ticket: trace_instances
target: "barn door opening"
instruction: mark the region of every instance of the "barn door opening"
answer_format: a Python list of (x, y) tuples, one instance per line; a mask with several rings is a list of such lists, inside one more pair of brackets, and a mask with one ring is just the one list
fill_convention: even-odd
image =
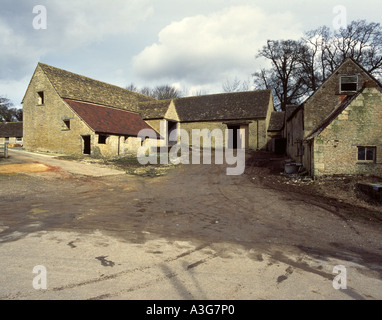
[(91, 153), (91, 136), (89, 135), (85, 136), (82, 136), (83, 142), (83, 154), (85, 154), (90, 155)]
[(174, 145), (178, 142), (176, 141), (170, 141), (169, 139), (170, 135), (174, 130), (176, 133), (177, 129), (177, 122), (167, 120), (167, 134), (168, 144), (169, 146)]
[(228, 136), (228, 148), (233, 149), (237, 149), (242, 147), (240, 132), (240, 126), (236, 125), (235, 126), (231, 125), (227, 127), (229, 131)]

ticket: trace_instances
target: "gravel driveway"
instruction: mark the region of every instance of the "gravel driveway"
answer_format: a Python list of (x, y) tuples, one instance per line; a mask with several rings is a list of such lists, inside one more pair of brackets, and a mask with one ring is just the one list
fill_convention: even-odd
[[(347, 218), (345, 213), (331, 210), (324, 200), (307, 198), (292, 192), (272, 189), (245, 175), (227, 176), (223, 165), (184, 165), (173, 169), (165, 176), (153, 178), (126, 175), (119, 171), (88, 165), (86, 172), (82, 164), (11, 150), (11, 159), (0, 164), (37, 163), (48, 166), (46, 171), (0, 174), (0, 252), (1, 256), (0, 299), (293, 299), (382, 299), (382, 224), (362, 218)], [(47, 271), (47, 290), (36, 290), (32, 285), (33, 267), (43, 265)], [(332, 285), (337, 274), (332, 269), (339, 265), (346, 269), (347, 288), (336, 290)]]

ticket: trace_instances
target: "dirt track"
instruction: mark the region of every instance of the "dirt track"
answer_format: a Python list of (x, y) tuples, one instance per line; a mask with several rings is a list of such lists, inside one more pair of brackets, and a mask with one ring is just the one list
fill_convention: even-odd
[[(57, 168), (43, 173), (23, 174), (0, 174), (0, 220), (3, 230), (0, 234), (0, 240), (3, 244), (21, 240), (31, 234), (42, 232), (74, 232), (90, 234), (97, 230), (124, 243), (141, 244), (164, 238), (168, 241), (184, 241), (197, 245), (226, 243), (232, 249), (238, 246), (252, 253), (252, 257), (258, 262), (264, 252), (275, 260), (303, 270), (309, 268), (305, 261), (294, 261), (279, 252), (296, 251), (323, 261), (333, 259), (355, 263), (365, 268), (363, 273), (378, 279), (374, 292), (380, 289), (382, 277), (382, 226), (376, 221), (348, 214), (346, 206), (338, 210), (324, 199), (302, 196), (296, 192), (273, 189), (248, 175), (236, 176), (226, 176), (224, 166), (212, 165), (184, 165), (170, 171), (165, 177), (147, 178), (125, 175), (109, 175), (101, 177), (82, 176)], [(226, 245), (221, 249), (214, 248), (214, 255), (223, 259), (230, 253)], [(380, 297), (369, 293), (371, 298), (382, 298), (382, 289)], [(361, 297), (359, 291), (353, 298)], [(158, 254), (162, 251), (153, 249)], [(315, 272), (320, 273), (319, 267)]]

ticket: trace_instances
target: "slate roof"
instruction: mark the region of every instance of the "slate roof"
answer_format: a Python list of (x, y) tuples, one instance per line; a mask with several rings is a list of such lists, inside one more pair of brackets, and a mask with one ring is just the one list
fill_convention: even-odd
[(23, 137), (23, 122), (10, 122), (8, 123), (0, 123), (0, 136), (1, 138), (10, 137)]
[(120, 110), (105, 106), (67, 99), (63, 99), (77, 115), (93, 130), (98, 133), (101, 133), (130, 136), (137, 136), (140, 130), (145, 129), (152, 129), (141, 117), (139, 114), (124, 110)]
[(278, 112), (274, 111), (276, 112), (272, 112), (268, 129), (269, 132), (275, 132), (280, 131), (284, 128), (285, 112)]
[(80, 75), (41, 63), (37, 64), (43, 71), (61, 98), (63, 98), (104, 105), (131, 111), (137, 111), (138, 102), (153, 100), (153, 98), (120, 87), (96, 80)]
[[(272, 100), (272, 94), (271, 90), (261, 90), (257, 91), (251, 91), (208, 95), (180, 98), (173, 99), (177, 113), (181, 122), (221, 121), (238, 120), (246, 120), (251, 119), (266, 118), (269, 104)], [(163, 101), (157, 101), (140, 103), (144, 119), (163, 118), (172, 100), (165, 100)]]

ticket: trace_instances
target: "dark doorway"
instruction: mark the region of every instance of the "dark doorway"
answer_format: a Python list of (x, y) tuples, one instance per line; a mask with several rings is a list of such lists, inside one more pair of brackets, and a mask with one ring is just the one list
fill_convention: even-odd
[(82, 136), (83, 142), (83, 154), (85, 154), (90, 155), (91, 153), (91, 136)]
[(241, 148), (240, 130), (240, 126), (228, 126), (229, 131), (228, 138), (228, 148), (232, 149), (236, 149)]
[(275, 153), (279, 155), (284, 155), (286, 152), (286, 139), (282, 138), (276, 138), (275, 141)]
[(177, 129), (177, 122), (171, 121), (167, 121), (168, 126), (167, 137), (168, 141), (168, 145), (174, 145), (178, 142), (176, 141), (170, 141), (169, 139), (171, 132), (176, 131)]

